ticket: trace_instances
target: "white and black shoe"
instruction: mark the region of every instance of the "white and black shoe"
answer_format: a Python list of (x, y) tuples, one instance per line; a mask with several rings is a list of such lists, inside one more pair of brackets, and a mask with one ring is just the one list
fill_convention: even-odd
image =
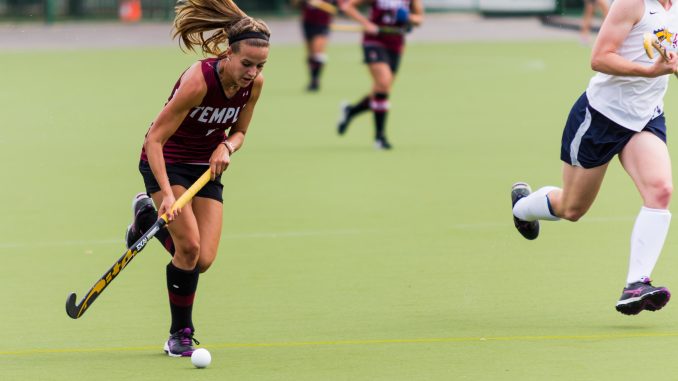
[[(525, 221), (518, 218), (514, 214), (513, 218), (515, 227), (523, 237), (529, 240), (533, 240), (537, 238), (539, 234), (540, 226), (538, 220), (532, 221)], [(518, 201), (523, 198), (528, 196), (531, 192), (531, 188), (527, 183), (519, 182), (512, 185), (511, 193), (512, 209)]]

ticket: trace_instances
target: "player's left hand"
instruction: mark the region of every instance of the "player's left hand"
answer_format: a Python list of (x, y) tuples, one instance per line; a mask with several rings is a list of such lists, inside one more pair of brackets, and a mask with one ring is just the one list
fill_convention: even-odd
[(223, 143), (219, 145), (212, 154), (210, 160), (211, 180), (214, 180), (225, 171), (228, 167), (230, 163), (230, 155), (228, 150)]
[(372, 35), (377, 35), (379, 32), (379, 27), (375, 24), (370, 22), (365, 25), (364, 26), (364, 30), (367, 34)]

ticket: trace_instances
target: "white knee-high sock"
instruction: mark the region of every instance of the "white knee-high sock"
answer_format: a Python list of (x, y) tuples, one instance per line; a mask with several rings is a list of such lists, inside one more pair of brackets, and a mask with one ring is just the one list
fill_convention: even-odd
[(639, 281), (643, 277), (650, 277), (663, 247), (668, 231), (671, 219), (671, 213), (665, 209), (655, 209), (642, 207), (635, 222), (631, 237), (631, 248), (627, 284)]
[(559, 188), (552, 186), (547, 186), (539, 189), (528, 196), (521, 199), (514, 205), (513, 212), (514, 216), (524, 221), (547, 220), (555, 221), (561, 219), (552, 214), (549, 207), (549, 202), (547, 194), (552, 191)]

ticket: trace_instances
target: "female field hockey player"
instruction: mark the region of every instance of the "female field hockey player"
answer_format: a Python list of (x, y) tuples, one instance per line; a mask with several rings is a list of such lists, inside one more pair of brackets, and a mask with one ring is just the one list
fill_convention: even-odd
[[(652, 286), (650, 278), (665, 241), (671, 218), (668, 208), (673, 189), (670, 157), (666, 145), (666, 131), (663, 101), (670, 75), (678, 69), (678, 60), (674, 51), (669, 51), (668, 60), (661, 58), (650, 60), (643, 49), (643, 36), (647, 31), (662, 39), (678, 32), (678, 8), (669, 0), (615, 0), (602, 26), (592, 51), (591, 66), (598, 73), (591, 79), (587, 88), (571, 109), (562, 137), (561, 158), (563, 162), (562, 188), (547, 186), (532, 193), (528, 185), (520, 182), (513, 185), (511, 195), (515, 228), (527, 239), (536, 239), (539, 232), (539, 220), (579, 220), (590, 208), (598, 193), (609, 163), (616, 154), (644, 201), (631, 232), (629, 271), (620, 300), (616, 304), (616, 310), (626, 315), (635, 315), (644, 310), (655, 311), (660, 309), (671, 299), (668, 288)], [(675, 51), (675, 39), (671, 38), (662, 44)]]
[[(305, 41), (308, 68), (310, 80), (306, 90), (313, 92), (319, 90), (321, 73), (327, 58), (325, 53), (333, 15), (338, 12), (338, 5), (345, 0), (307, 0), (301, 2), (302, 12), (302, 28)], [(300, 3), (297, 1), (293, 3)]]
[(606, 17), (609, 10), (608, 0), (584, 0), (584, 7), (583, 11), (581, 28), (580, 30), (582, 43), (588, 44), (590, 40), (590, 36), (591, 26), (593, 19), (595, 13), (596, 7), (600, 10), (603, 19)]
[[(380, 149), (390, 149), (391, 147), (386, 137), (386, 121), (389, 108), (389, 96), (399, 65), (404, 48), (405, 40), (404, 32), (410, 27), (420, 25), (423, 20), (423, 7), (422, 0), (347, 0), (341, 7), (343, 12), (361, 24), (365, 30), (362, 44), (364, 56), (364, 61), (367, 65), (372, 79), (372, 87), (370, 93), (354, 105), (342, 104), (340, 118), (337, 128), (339, 135), (344, 135), (352, 118), (367, 110), (373, 110), (375, 125), (375, 148)], [(369, 3), (371, 6), (369, 18), (364, 17), (356, 8), (363, 3)], [(383, 31), (387, 28), (400, 28), (402, 33), (384, 33), (379, 31), (381, 26)]]
[[(177, 5), (174, 23), (175, 33), (189, 50), (195, 50), (197, 46), (204, 54), (215, 56), (197, 62), (185, 71), (176, 83), (167, 102), (153, 122), (145, 137), (139, 167), (147, 192), (137, 195), (133, 201), (134, 219), (126, 234), (128, 247), (139, 239), (158, 216), (170, 211), (172, 204), (209, 168), (211, 172), (211, 179), (182, 210), (169, 214), (169, 234), (164, 230), (156, 236), (174, 256), (166, 269), (167, 286), (171, 316), (170, 336), (164, 346), (165, 353), (174, 357), (192, 355), (194, 327), (192, 320), (192, 309), (200, 272), (206, 271), (215, 260), (220, 239), (223, 207), (221, 175), (229, 166), (233, 154), (241, 148), (263, 85), (263, 78), (260, 74), (268, 57), (270, 30), (264, 22), (247, 16), (232, 0), (185, 0)], [(153, 202), (159, 206), (156, 214)]]

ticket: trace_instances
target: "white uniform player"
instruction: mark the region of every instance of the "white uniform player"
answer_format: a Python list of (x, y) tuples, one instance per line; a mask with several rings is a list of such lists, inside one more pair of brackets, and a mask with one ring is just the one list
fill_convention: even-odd
[[(667, 75), (652, 78), (640, 77), (617, 76), (599, 72), (592, 78), (586, 91), (589, 102), (592, 107), (610, 119), (624, 127), (637, 131), (642, 130), (649, 120), (659, 115), (663, 110), (663, 98), (667, 90), (669, 79)], [(658, 34), (667, 50), (675, 50), (676, 39), (674, 33), (678, 32), (678, 8), (672, 7), (668, 10), (664, 9), (657, 0), (644, 0), (645, 10), (641, 19), (631, 30), (627, 37), (619, 48), (618, 54), (627, 60), (649, 66), (652, 62), (647, 55), (643, 46), (643, 39), (646, 32)], [(667, 36), (671, 41), (666, 41)]]
[[(644, 310), (655, 311), (661, 309), (670, 299), (668, 288), (651, 286), (650, 277), (664, 244), (671, 218), (668, 208), (673, 189), (669, 154), (666, 144), (666, 129), (663, 108), (663, 100), (670, 76), (678, 67), (676, 52), (676, 34), (678, 30), (678, 8), (669, 0), (615, 0), (602, 26), (592, 51), (591, 66), (598, 73), (592, 78), (586, 91), (573, 105), (563, 132), (561, 148), (561, 159), (564, 163), (562, 188), (547, 186), (532, 193), (528, 184), (520, 182), (513, 185), (511, 193), (514, 223), (519, 232), (527, 239), (536, 239), (539, 233), (539, 220), (578, 220), (588, 211), (598, 193), (609, 163), (616, 155), (640, 192), (643, 202), (632, 231), (629, 267), (625, 287), (615, 309), (623, 314), (634, 315)], [(649, 60), (643, 48), (643, 35), (648, 32), (655, 34), (669, 51), (669, 61), (665, 60), (658, 54), (656, 60)]]

